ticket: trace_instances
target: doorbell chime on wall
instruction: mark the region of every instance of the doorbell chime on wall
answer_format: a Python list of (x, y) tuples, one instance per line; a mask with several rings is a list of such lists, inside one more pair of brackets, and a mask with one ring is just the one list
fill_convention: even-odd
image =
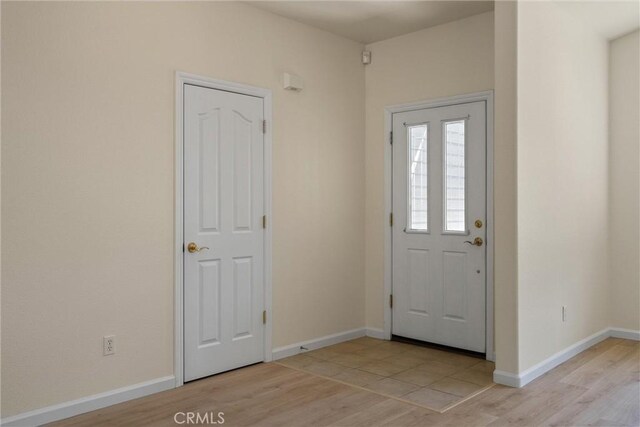
[(297, 91), (301, 91), (303, 88), (303, 81), (301, 77), (297, 75), (285, 72), (283, 76), (283, 85), (284, 89), (288, 90)]

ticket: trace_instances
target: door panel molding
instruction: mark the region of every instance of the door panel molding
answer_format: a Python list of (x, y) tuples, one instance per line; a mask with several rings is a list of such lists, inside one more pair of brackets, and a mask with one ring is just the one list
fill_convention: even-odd
[[(484, 101), (486, 106), (486, 233), (486, 359), (495, 361), (494, 346), (494, 204), (493, 181), (494, 171), (493, 167), (494, 121), (494, 91), (486, 91), (441, 98), (418, 102), (387, 106), (384, 110), (385, 118), (384, 126), (385, 138), (384, 165), (384, 184), (385, 218), (389, 218), (392, 211), (392, 155), (391, 134), (393, 127), (393, 114), (431, 108), (449, 106)], [(384, 315), (383, 336), (386, 340), (391, 338), (392, 326), (392, 309), (388, 303), (392, 292), (392, 228), (385, 219), (384, 224), (384, 288), (383, 309)]]
[[(183, 97), (185, 84), (262, 98), (264, 107), (264, 118), (268, 123), (264, 137), (264, 212), (268, 219), (268, 224), (272, 224), (272, 90), (232, 82), (214, 79), (183, 72), (176, 72), (175, 79), (175, 108), (174, 195), (175, 218), (174, 229), (174, 365), (175, 387), (183, 386), (184, 380), (184, 347), (183, 314), (184, 292), (183, 240), (184, 220), (183, 214), (184, 202), (183, 186), (184, 182), (184, 132), (184, 112)], [(272, 227), (266, 226), (264, 238), (264, 310), (268, 313), (264, 333), (264, 361), (272, 361)]]

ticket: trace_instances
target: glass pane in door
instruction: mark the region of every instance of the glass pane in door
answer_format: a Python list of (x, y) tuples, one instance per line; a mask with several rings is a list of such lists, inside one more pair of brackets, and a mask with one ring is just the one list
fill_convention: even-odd
[(416, 231), (428, 231), (428, 124), (408, 126), (408, 145), (409, 167), (408, 192), (409, 196), (408, 201), (408, 229)]
[(444, 127), (445, 169), (445, 195), (444, 199), (445, 207), (444, 211), (445, 215), (444, 227), (445, 231), (460, 232), (466, 232), (465, 197), (465, 120), (445, 122)]

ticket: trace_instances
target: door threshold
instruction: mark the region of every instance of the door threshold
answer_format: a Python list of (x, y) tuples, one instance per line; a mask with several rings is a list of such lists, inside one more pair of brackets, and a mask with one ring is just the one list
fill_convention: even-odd
[(392, 335), (391, 338), (392, 341), (400, 342), (413, 345), (454, 353), (481, 359), (486, 359), (486, 353), (482, 353), (438, 344), (405, 337), (400, 336), (396, 335)]

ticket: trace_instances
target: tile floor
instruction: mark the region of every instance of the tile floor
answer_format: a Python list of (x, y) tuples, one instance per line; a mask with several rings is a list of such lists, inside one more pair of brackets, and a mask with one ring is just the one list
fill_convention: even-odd
[(373, 392), (408, 401), (423, 407), (441, 412), (454, 406), (468, 397), (492, 386), (492, 374), (495, 364), (477, 358), (409, 344), (364, 337), (279, 360), (279, 364), (367, 389)]

